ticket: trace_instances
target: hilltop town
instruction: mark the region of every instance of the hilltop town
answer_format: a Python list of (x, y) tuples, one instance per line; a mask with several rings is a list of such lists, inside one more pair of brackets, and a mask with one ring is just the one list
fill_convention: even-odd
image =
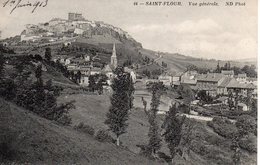
[(239, 162), (243, 164), (255, 164), (256, 160), (257, 90), (257, 67), (248, 63), (229, 61), (207, 60), (175, 54), (170, 54), (143, 49), (141, 44), (120, 28), (98, 21), (90, 21), (86, 19), (79, 13), (68, 13), (68, 19), (54, 18), (48, 22), (35, 25), (29, 24), (19, 35), (2, 40), (0, 48), (0, 122), (0, 129), (7, 132), (0, 135), (0, 160), (9, 163), (15, 162), (19, 163), (46, 164), (54, 162), (58, 164), (120, 164), (162, 164), (174, 162), (178, 164), (233, 164)]

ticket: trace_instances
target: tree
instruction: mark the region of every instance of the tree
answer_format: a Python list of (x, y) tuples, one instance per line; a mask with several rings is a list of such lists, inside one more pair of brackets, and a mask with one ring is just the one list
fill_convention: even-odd
[(230, 149), (235, 153), (232, 155), (232, 159), (235, 165), (239, 165), (240, 164), (240, 160), (241, 154), (239, 143), (240, 137), (237, 135), (232, 138), (232, 143), (230, 147)]
[(194, 128), (194, 125), (191, 123), (192, 119), (185, 118), (185, 121), (183, 126), (181, 127), (183, 127), (181, 135), (182, 137), (181, 144), (179, 144), (183, 147), (182, 150), (182, 157), (185, 157), (185, 153), (190, 154), (191, 146), (192, 148), (191, 144), (193, 139), (192, 137)]
[(162, 92), (164, 89), (162, 84), (160, 83), (153, 83), (150, 90), (152, 93), (152, 98), (150, 106), (151, 108), (149, 112), (145, 109), (147, 108), (144, 109), (148, 117), (148, 121), (150, 125), (149, 129), (148, 138), (149, 136), (148, 150), (149, 154), (151, 154), (154, 158), (156, 153), (157, 153), (161, 146), (161, 137), (160, 137), (158, 124), (156, 118), (157, 118), (158, 108), (160, 103), (160, 99)]
[(50, 49), (49, 47), (45, 49), (45, 59), (48, 61), (46, 62), (50, 62), (52, 57), (51, 52), (51, 47)]
[(90, 75), (89, 78), (89, 85), (88, 86), (91, 91), (94, 92), (96, 88), (96, 84), (95, 77), (94, 75)]
[(178, 111), (177, 106), (176, 104), (171, 106), (165, 120), (165, 130), (164, 137), (170, 151), (170, 153), (172, 157), (172, 162), (177, 152), (177, 148), (179, 145), (181, 141), (182, 135), (182, 126), (184, 122), (185, 118), (186, 117), (182, 117), (178, 116)]
[(127, 122), (129, 114), (130, 106), (129, 101), (130, 99), (128, 94), (129, 84), (129, 80), (128, 75), (123, 72), (121, 68), (117, 68), (115, 72), (116, 76), (113, 80), (113, 82), (111, 86), (113, 90), (113, 93), (111, 99), (111, 105), (107, 114), (107, 118), (105, 121), (105, 123), (116, 136), (117, 140), (117, 145), (119, 146), (120, 145), (120, 141), (119, 137), (123, 134), (126, 133), (126, 129), (128, 125)]
[(5, 60), (4, 56), (2, 52), (0, 52), (0, 78), (1, 80), (4, 76), (4, 70)]
[(132, 79), (130, 75), (128, 75), (129, 83), (128, 94), (130, 99), (129, 102), (129, 106), (131, 110), (133, 107), (134, 96), (133, 95), (135, 91), (134, 84)]
[(33, 111), (41, 116), (45, 116), (44, 101), (45, 103), (45, 94), (43, 81), (41, 75), (42, 77), (42, 66), (40, 65), (38, 65), (35, 71), (35, 76), (37, 80), (36, 81), (33, 85), (32, 87), (35, 92), (34, 99), (33, 97), (34, 103), (34, 107)]
[(221, 68), (220, 67), (219, 60), (217, 66), (217, 67), (215, 71), (213, 72), (217, 73), (221, 73)]
[(76, 75), (76, 82), (79, 83), (81, 82), (81, 72), (79, 70)]
[(194, 99), (195, 101), (195, 95), (191, 88), (187, 85), (180, 85), (177, 90), (178, 94), (183, 98), (184, 104), (188, 105), (190, 111), (191, 103)]
[(35, 72), (35, 76), (37, 80), (37, 81), (41, 78), (42, 74), (42, 65), (38, 65), (36, 68)]
[(99, 94), (102, 94), (103, 92), (103, 84), (102, 79), (100, 79), (97, 84), (96, 87), (98, 91)]
[(206, 103), (210, 103), (214, 100), (213, 99), (210, 95), (208, 95), (206, 91), (202, 90), (203, 91), (199, 91), (197, 95), (200, 99), (202, 101)]
[(256, 67), (253, 65), (250, 66), (246, 65), (240, 70), (247, 74), (248, 77), (257, 77), (257, 72), (255, 71)]

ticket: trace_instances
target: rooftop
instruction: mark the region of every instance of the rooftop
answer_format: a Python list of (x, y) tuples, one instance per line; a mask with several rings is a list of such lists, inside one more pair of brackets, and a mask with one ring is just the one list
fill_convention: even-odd
[(219, 87), (226, 87), (230, 82), (233, 78), (227, 77), (225, 77), (221, 84), (220, 83)]
[(225, 75), (234, 75), (234, 71), (232, 70), (221, 70), (221, 73)]
[(246, 89), (254, 89), (257, 87), (251, 83), (247, 84), (245, 83), (241, 83), (234, 79), (233, 78), (227, 86), (227, 88), (231, 88)]
[(201, 81), (212, 82), (217, 82), (221, 80), (221, 79), (225, 77), (221, 74), (217, 73), (208, 73), (206, 74), (201, 74), (197, 75), (197, 81)]

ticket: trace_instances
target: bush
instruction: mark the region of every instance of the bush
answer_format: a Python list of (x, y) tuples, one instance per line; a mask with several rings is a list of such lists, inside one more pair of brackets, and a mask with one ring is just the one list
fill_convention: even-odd
[(1, 96), (7, 100), (11, 100), (15, 97), (16, 91), (16, 87), (14, 81), (10, 79), (0, 79), (0, 96)]
[(206, 155), (210, 152), (210, 148), (206, 145), (206, 143), (201, 141), (195, 140), (193, 142), (192, 140), (191, 146), (191, 150), (198, 154), (202, 156)]
[(235, 125), (231, 123), (232, 122), (227, 119), (226, 119), (219, 117), (214, 117), (212, 121), (207, 122), (207, 125), (212, 128), (213, 128), (214, 131), (220, 135), (226, 138), (230, 138), (230, 139), (234, 137), (238, 132), (238, 131)]
[(252, 133), (256, 135), (257, 135), (257, 123), (254, 117), (252, 117), (248, 115), (243, 115), (239, 117), (236, 123), (236, 125), (239, 130), (242, 134), (247, 134)]
[(77, 130), (93, 136), (95, 133), (95, 132), (94, 128), (90, 127), (92, 126), (86, 125), (82, 122), (80, 122), (77, 126), (73, 127)]
[(183, 104), (179, 106), (179, 111), (186, 114), (190, 114), (190, 110), (189, 106), (188, 106), (184, 104)]
[(100, 130), (99, 130), (96, 132), (95, 139), (101, 142), (115, 142), (115, 140), (109, 135), (108, 131), (102, 129)]
[(251, 134), (248, 136), (243, 138), (239, 141), (239, 145), (241, 148), (246, 150), (251, 153), (256, 153), (257, 151), (257, 140), (256, 136), (255, 136), (252, 134)]
[(56, 121), (60, 124), (66, 126), (70, 125), (72, 123), (72, 119), (71, 118), (68, 114), (65, 114), (59, 118), (54, 121)]

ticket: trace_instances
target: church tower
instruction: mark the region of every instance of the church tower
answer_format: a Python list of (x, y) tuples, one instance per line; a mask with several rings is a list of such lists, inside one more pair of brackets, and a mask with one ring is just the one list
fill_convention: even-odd
[(113, 50), (111, 58), (111, 66), (113, 69), (117, 68), (117, 60), (116, 51), (115, 44), (113, 44)]

